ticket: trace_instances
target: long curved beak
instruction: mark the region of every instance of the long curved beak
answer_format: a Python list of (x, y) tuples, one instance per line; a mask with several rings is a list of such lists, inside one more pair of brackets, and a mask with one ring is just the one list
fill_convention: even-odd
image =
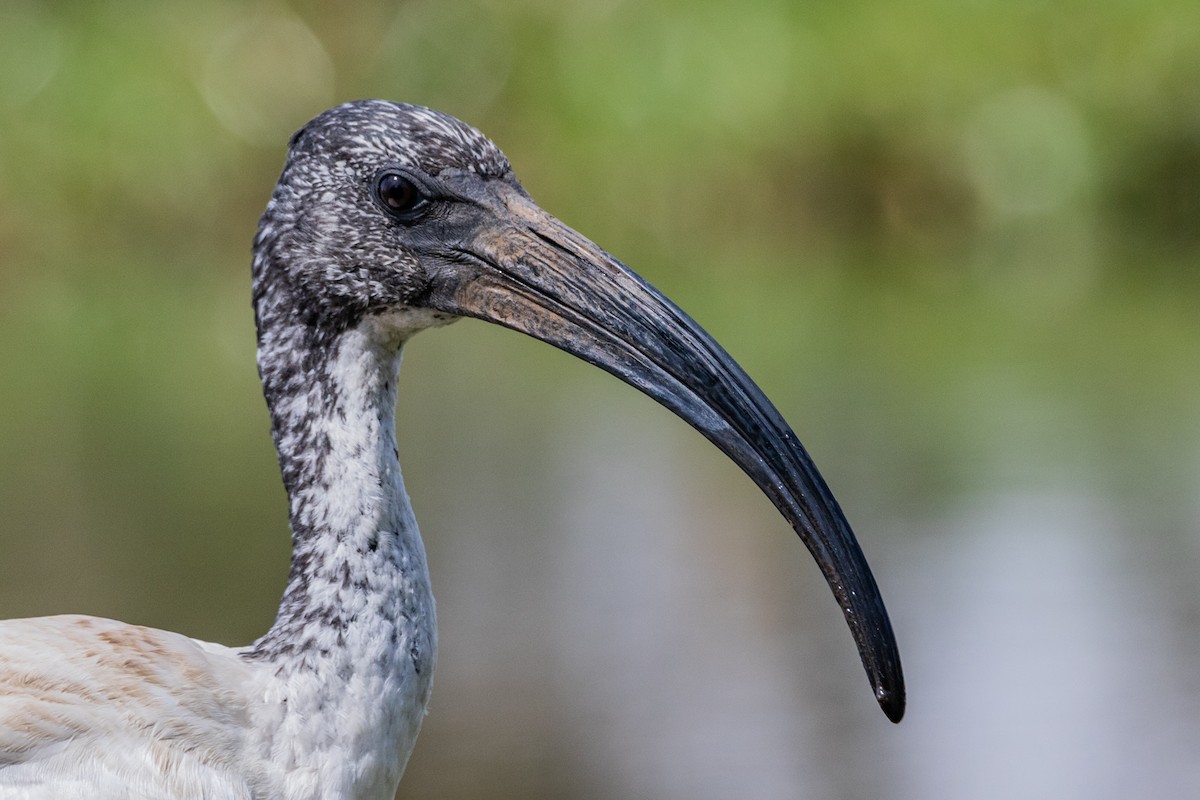
[(691, 318), (622, 263), (538, 207), (518, 186), (502, 183), (487, 202), (476, 202), (470, 222), (446, 225), (431, 252), (436, 267), (431, 274), (431, 287), (420, 303), (452, 314), (487, 320), (543, 340), (605, 370), (657, 400), (706, 436), (754, 480), (796, 531), (817, 562), (846, 618), (877, 701), (888, 718), (897, 723), (905, 711), (905, 690), (897, 645), (880, 593), (863, 554), (839, 506), (801, 443), (768, 399), (731, 357)]

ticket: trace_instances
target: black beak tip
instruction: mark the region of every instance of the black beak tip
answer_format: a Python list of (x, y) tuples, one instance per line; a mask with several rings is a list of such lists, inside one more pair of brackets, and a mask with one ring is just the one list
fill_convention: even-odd
[(902, 690), (897, 692), (882, 688), (876, 689), (876, 698), (885, 716), (893, 723), (899, 723), (904, 716), (906, 704), (905, 694)]

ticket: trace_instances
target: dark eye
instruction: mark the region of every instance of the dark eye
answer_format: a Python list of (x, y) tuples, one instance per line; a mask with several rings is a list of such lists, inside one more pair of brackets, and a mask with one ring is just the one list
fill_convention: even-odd
[(387, 212), (401, 221), (414, 221), (429, 203), (429, 199), (414, 180), (400, 172), (392, 171), (384, 171), (375, 179), (375, 192), (378, 200)]

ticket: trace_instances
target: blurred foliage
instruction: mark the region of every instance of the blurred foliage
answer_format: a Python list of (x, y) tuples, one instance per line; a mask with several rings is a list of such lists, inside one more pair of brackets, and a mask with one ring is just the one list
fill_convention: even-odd
[[(229, 641), (247, 641), (268, 625), (286, 567), (285, 511), (255, 380), (248, 284), (249, 243), (293, 129), (332, 103), (370, 95), (427, 104), (465, 118), (499, 141), (532, 194), (547, 208), (627, 261), (696, 315), (747, 366), (798, 425), (849, 509), (918, 506), (1000, 481), (1091, 480), (1162, 514), (1183, 516), (1198, 479), (1200, 373), (1200, 5), (1186, 0), (1074, 2), (679, 2), (479, 0), (472, 2), (42, 2), (7, 0), (0, 7), (0, 436), (0, 609), (10, 616), (72, 610), (111, 615)], [(589, 377), (534, 345), (464, 324), (413, 345), (401, 408), (407, 452), (427, 455), (408, 475), (420, 510), (452, 507), (460, 490), (452, 458), (500, 458), (488, 435), (538, 451), (539, 419)], [(467, 418), (488, 405), (496, 430)], [(553, 373), (557, 382), (528, 397), (526, 387)]]
[[(1009, 467), (963, 472), (962, 453), (1096, 465), (1096, 444), (1133, 452), (1137, 464), (1196, 444), (1172, 431), (1196, 400), (1198, 256), (1200, 252), (1200, 6), (1187, 2), (1074, 4), (917, 2), (786, 3), (464, 2), (281, 3), (9, 2), (0, 11), (0, 298), (4, 462), (0, 495), (8, 528), (76, 531), (66, 541), (92, 549), (120, 531), (148, 545), (169, 528), (187, 542), (214, 529), (279, 528), (282, 506), (262, 500), (275, 478), (255, 381), (247, 287), (248, 243), (292, 130), (332, 102), (376, 95), (431, 105), (465, 117), (499, 140), (535, 198), (631, 263), (696, 313), (777, 394), (805, 410), (809, 440), (858, 486), (883, 486), (879, 502), (971, 485)], [(107, 565), (123, 580), (178, 585), (195, 554), (183, 546), (177, 573), (155, 578), (158, 552)], [(6, 540), (10, 580), (37, 559)], [(45, 607), (10, 590), (0, 595), (22, 612)], [(915, 469), (928, 487), (894, 486)]]

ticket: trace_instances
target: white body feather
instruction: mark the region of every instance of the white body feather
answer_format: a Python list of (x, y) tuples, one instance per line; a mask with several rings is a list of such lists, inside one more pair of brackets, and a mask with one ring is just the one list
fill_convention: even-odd
[(244, 663), (233, 650), (170, 633), (92, 617), (62, 616), (0, 622), (0, 798), (7, 800), (61, 800), (65, 798), (248, 798), (264, 796), (268, 776), (262, 764), (253, 764), (247, 748), (254, 690), (270, 681), (263, 666)]

